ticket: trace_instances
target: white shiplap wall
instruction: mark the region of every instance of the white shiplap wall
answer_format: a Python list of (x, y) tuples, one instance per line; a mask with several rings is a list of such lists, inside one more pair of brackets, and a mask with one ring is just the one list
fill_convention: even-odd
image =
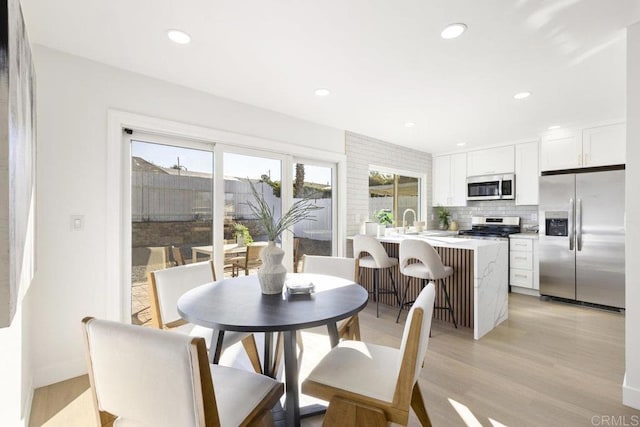
[(406, 148), (387, 142), (350, 132), (346, 132), (345, 137), (347, 161), (347, 235), (357, 234), (363, 221), (367, 219), (370, 213), (369, 205), (368, 186), (369, 169), (371, 165), (401, 171), (426, 174), (426, 194), (422, 196), (428, 204), (423, 211), (423, 216), (431, 210), (431, 194), (432, 190), (431, 181), (432, 156), (428, 153)]

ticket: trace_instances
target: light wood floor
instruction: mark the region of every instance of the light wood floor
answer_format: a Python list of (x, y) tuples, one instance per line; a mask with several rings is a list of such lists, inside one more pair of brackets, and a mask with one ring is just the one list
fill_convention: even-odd
[[(435, 322), (425, 365), (419, 379), (433, 424), (437, 426), (581, 426), (602, 425), (598, 416), (613, 416), (631, 423), (640, 412), (621, 405), (621, 385), (624, 373), (624, 315), (548, 301), (542, 302), (538, 298), (511, 294), (509, 319), (481, 340), (475, 342), (469, 329), (454, 329), (452, 325)], [(36, 390), (32, 407), (30, 426), (94, 426), (86, 375)], [(381, 306), (381, 318), (375, 319), (375, 305), (371, 304), (360, 316), (363, 340), (398, 347), (403, 326), (395, 324), (395, 309)], [(304, 426), (321, 425), (321, 416), (303, 421)], [(305, 335), (305, 360), (312, 360), (313, 345), (308, 346)], [(409, 425), (418, 425), (417, 419), (412, 415)]]

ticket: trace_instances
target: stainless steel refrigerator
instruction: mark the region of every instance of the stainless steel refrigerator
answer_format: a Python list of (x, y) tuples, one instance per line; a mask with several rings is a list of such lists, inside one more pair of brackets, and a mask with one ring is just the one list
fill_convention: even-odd
[(624, 200), (625, 174), (624, 170), (572, 174), (550, 175), (540, 177), (539, 230), (540, 294), (620, 308), (625, 307), (624, 274), (625, 263), (624, 228)]

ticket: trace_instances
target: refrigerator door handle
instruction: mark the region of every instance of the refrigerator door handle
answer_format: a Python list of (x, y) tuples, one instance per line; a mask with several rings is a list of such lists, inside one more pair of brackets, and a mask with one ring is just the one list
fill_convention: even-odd
[(576, 237), (577, 245), (577, 250), (580, 251), (582, 250), (582, 200), (577, 198), (576, 224), (576, 231), (577, 239)]
[(572, 251), (574, 250), (574, 224), (575, 208), (574, 199), (570, 197), (569, 203), (570, 207), (569, 212), (568, 224), (569, 232), (569, 250)]

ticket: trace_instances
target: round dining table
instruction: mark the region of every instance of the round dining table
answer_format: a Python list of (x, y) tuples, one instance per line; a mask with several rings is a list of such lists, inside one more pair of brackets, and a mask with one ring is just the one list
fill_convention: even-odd
[(368, 299), (368, 292), (361, 286), (352, 281), (328, 275), (306, 274), (287, 274), (287, 284), (302, 286), (313, 283), (313, 292), (306, 294), (289, 293), (286, 285), (281, 294), (273, 295), (262, 295), (257, 275), (244, 276), (226, 279), (200, 286), (189, 291), (180, 298), (177, 305), (178, 311), (183, 318), (191, 323), (213, 329), (210, 357), (211, 363), (218, 363), (225, 331), (265, 332), (265, 344), (263, 366), (265, 375), (276, 376), (271, 360), (274, 356), (273, 335), (277, 332), (283, 333), (284, 341), (285, 385), (286, 389), (285, 418), (286, 426), (300, 426), (300, 417), (296, 331), (326, 324), (332, 348), (339, 342), (337, 321), (347, 318), (359, 312), (366, 306)]

